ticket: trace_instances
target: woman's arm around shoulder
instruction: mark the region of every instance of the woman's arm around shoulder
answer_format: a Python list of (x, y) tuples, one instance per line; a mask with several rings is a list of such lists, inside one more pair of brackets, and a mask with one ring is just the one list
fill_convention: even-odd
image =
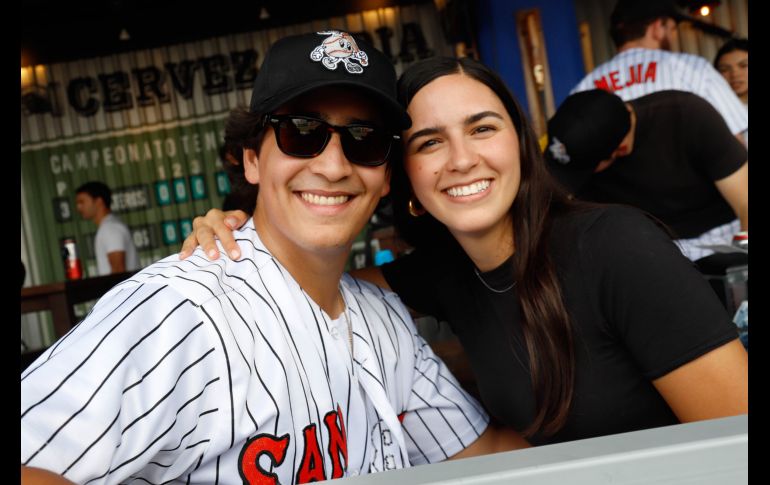
[(59, 475), (44, 469), (22, 466), (21, 467), (21, 479), (20, 483), (23, 485), (74, 485), (74, 483)]

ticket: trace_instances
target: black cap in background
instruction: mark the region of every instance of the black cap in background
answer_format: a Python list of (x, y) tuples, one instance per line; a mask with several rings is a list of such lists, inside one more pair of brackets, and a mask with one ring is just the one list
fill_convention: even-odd
[(565, 99), (548, 123), (548, 145), (544, 153), (549, 171), (572, 193), (576, 193), (590, 178), (599, 162), (609, 159), (612, 153), (620, 144), (631, 128), (630, 114), (621, 98), (607, 91), (596, 89), (573, 94)]

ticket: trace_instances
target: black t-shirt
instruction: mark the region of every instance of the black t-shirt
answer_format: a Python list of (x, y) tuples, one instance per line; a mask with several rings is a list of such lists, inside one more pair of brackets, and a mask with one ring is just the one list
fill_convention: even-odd
[[(650, 381), (737, 337), (736, 329), (707, 282), (671, 241), (649, 218), (633, 208), (611, 206), (579, 212), (555, 218), (551, 232), (550, 249), (573, 325), (576, 356), (576, 378), (574, 398), (566, 426), (550, 439), (537, 435), (530, 439), (535, 445), (631, 431), (677, 423), (677, 419)], [(448, 322), (460, 340), (470, 360), (484, 404), (491, 415), (503, 423), (522, 431), (534, 418), (534, 399), (531, 385), (528, 356), (520, 328), (521, 313), (515, 286), (505, 293), (490, 291), (475, 274), (473, 262), (457, 247), (415, 252), (382, 267), (387, 282), (409, 307)], [(480, 274), (488, 286), (501, 292), (513, 283), (510, 260), (493, 271)]]
[(736, 219), (736, 215), (713, 183), (728, 176), (739, 169), (748, 159), (747, 151), (730, 131), (721, 115), (705, 100), (694, 94), (680, 91), (661, 91), (629, 101), (636, 113), (637, 122), (632, 153), (627, 156), (618, 158), (609, 168), (592, 176), (589, 182), (574, 194), (580, 199), (598, 202), (627, 204), (641, 209), (655, 216), (672, 228), (678, 238), (691, 238)]

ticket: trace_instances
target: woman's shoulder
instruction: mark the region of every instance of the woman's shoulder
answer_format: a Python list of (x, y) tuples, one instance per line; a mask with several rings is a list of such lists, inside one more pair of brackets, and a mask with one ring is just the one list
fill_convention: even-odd
[(628, 250), (657, 243), (667, 245), (673, 242), (663, 225), (650, 215), (638, 209), (629, 206), (610, 204), (606, 205), (593, 205), (572, 210), (554, 219), (551, 235), (551, 242), (555, 251), (573, 258), (576, 251), (584, 255), (602, 255), (606, 257), (608, 252), (620, 248)]
[(587, 206), (574, 209), (557, 217), (552, 230), (556, 235), (563, 236), (562, 231), (573, 231), (575, 236), (585, 236), (612, 230), (634, 231), (641, 226), (655, 225), (654, 219), (648, 214), (634, 207), (616, 204), (592, 204)]

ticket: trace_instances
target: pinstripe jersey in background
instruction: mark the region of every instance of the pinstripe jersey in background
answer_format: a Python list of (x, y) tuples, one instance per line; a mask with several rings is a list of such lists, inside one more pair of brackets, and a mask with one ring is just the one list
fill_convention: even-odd
[(677, 245), (685, 256), (692, 261), (714, 254), (714, 250), (708, 249), (708, 246), (731, 246), (733, 236), (741, 230), (740, 221), (736, 220), (716, 227), (694, 238), (673, 240)]
[(51, 470), (79, 483), (273, 483), (294, 483), (377, 471), (443, 460), (471, 444), (485, 429), (489, 419), (477, 402), (467, 395), (417, 332), (409, 314), (396, 295), (345, 275), (340, 285), (354, 334), (353, 356), (349, 353), (347, 324), (343, 313), (336, 322), (318, 307), (262, 245), (251, 221), (235, 234), (243, 256), (240, 260), (207, 261), (200, 249), (183, 262), (175, 254), (153, 264), (112, 289), (95, 306), (89, 316), (55, 344), (23, 373), (21, 385), (21, 463)]
[(748, 131), (748, 114), (746, 108), (721, 75), (705, 58), (687, 53), (675, 53), (658, 49), (632, 48), (616, 54), (613, 58), (597, 67), (572, 89), (571, 94), (597, 88), (611, 91), (626, 101), (659, 91), (668, 90), (677, 90), (691, 92), (709, 101), (722, 116), (733, 134), (742, 133)]

